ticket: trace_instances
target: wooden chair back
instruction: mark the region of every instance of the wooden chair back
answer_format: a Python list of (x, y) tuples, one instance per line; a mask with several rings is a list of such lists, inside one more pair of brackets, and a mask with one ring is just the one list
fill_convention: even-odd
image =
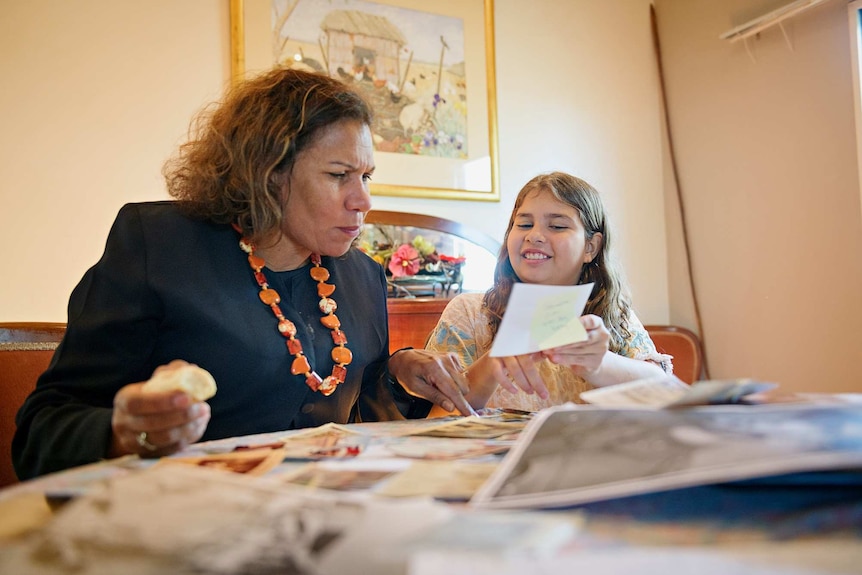
[(40, 342), (48, 342), (59, 343), (65, 333), (66, 327), (66, 323), (34, 322), (0, 322), (0, 343), (8, 343), (17, 342), (21, 343)]
[(11, 449), (12, 437), (16, 429), (15, 418), (18, 410), (35, 386), (37, 379), (47, 368), (55, 350), (65, 331), (65, 324), (54, 323), (22, 322), (20, 323), (0, 323), (0, 488), (16, 483), (18, 479), (14, 472), (11, 459)]
[(673, 356), (674, 374), (687, 383), (692, 383), (701, 379), (703, 375), (703, 351), (699, 337), (693, 332), (680, 326), (664, 325), (646, 325), (645, 327), (659, 352), (668, 354)]

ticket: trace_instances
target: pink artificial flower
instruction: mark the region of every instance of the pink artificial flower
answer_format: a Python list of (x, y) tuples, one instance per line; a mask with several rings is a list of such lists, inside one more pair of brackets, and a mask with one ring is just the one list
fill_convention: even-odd
[(388, 267), (394, 277), (401, 277), (407, 275), (415, 275), (420, 269), (419, 253), (412, 245), (402, 244), (392, 255)]

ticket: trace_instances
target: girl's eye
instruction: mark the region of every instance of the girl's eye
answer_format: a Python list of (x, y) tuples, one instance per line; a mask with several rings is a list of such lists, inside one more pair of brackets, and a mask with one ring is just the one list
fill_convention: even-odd
[(550, 228), (556, 230), (563, 230), (568, 229), (568, 227), (564, 225), (551, 225)]
[(527, 229), (531, 229), (533, 224), (529, 223), (520, 223), (515, 225), (518, 229), (526, 230)]

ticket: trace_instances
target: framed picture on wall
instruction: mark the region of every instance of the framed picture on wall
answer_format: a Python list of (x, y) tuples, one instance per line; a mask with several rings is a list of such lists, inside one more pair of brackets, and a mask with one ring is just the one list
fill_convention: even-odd
[(341, 79), (364, 95), (375, 110), (373, 129), (376, 168), (371, 194), (425, 198), (500, 201), (499, 189), (494, 49), (493, 0), (439, 0), (431, 3), (416, 0), (231, 0), (231, 73), (235, 81), (278, 65), (316, 71)]

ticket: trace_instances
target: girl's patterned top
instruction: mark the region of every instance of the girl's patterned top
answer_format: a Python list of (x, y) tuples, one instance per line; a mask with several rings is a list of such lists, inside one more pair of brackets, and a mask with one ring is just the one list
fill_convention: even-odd
[[(445, 308), (437, 325), (430, 335), (425, 348), (440, 352), (455, 352), (459, 357), (465, 369), (490, 349), (493, 341), (488, 323), (488, 312), (482, 305), (484, 293), (464, 293), (453, 298)], [(498, 386), (487, 403), (487, 407), (511, 408), (529, 411), (537, 411), (550, 406), (563, 404), (567, 402), (582, 403), (580, 392), (591, 389), (591, 385), (581, 377), (576, 375), (567, 366), (555, 364), (546, 359), (538, 365), (539, 371), (549, 391), (548, 400), (542, 400), (539, 396), (522, 393), (513, 394)], [(643, 324), (632, 311), (629, 317), (629, 329), (633, 335), (618, 353), (627, 357), (655, 362), (663, 368), (667, 374), (672, 373), (671, 356), (658, 353)]]

